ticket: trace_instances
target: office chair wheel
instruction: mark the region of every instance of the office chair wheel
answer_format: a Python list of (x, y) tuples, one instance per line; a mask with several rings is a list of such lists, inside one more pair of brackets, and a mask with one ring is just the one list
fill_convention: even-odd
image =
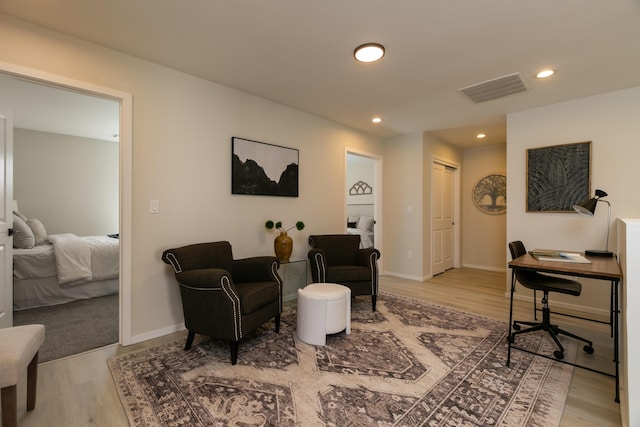
[(594, 349), (593, 347), (589, 345), (585, 345), (583, 348), (584, 352), (588, 354), (592, 354), (594, 353)]
[(564, 352), (559, 350), (555, 350), (557, 351), (554, 351), (554, 357), (559, 360), (565, 359), (564, 358)]

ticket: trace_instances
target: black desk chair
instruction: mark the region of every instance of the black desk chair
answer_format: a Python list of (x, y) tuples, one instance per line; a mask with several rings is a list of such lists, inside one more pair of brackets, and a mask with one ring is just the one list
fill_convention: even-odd
[[(586, 353), (591, 354), (594, 352), (592, 342), (560, 328), (556, 325), (551, 324), (550, 317), (550, 309), (548, 303), (548, 296), (549, 292), (555, 292), (577, 296), (581, 294), (581, 283), (571, 280), (545, 275), (537, 272), (515, 269), (516, 280), (521, 283), (525, 288), (543, 292), (542, 305), (543, 318), (541, 322), (514, 321), (512, 326), (515, 332), (510, 331), (509, 342), (513, 344), (516, 335), (540, 330), (547, 331), (558, 347), (559, 349), (554, 352), (554, 357), (560, 359), (564, 359), (564, 349), (557, 336), (561, 334), (568, 336), (587, 343), (583, 348)], [(508, 244), (513, 260), (527, 253), (524, 244), (520, 241), (515, 241)], [(521, 325), (526, 325), (530, 327), (525, 329), (521, 329)]]

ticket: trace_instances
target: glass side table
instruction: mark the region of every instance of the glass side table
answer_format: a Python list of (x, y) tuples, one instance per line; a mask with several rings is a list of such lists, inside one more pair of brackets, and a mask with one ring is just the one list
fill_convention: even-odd
[(293, 300), (297, 298), (297, 293), (298, 289), (303, 288), (308, 284), (307, 279), (307, 259), (291, 259), (287, 262), (281, 262), (278, 272), (283, 281), (283, 301)]

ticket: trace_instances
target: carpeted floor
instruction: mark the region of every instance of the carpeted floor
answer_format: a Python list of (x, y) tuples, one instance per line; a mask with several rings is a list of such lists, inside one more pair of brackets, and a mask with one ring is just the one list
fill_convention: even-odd
[[(326, 346), (310, 346), (295, 338), (296, 311), (288, 308), (283, 314), (280, 334), (274, 333), (273, 322), (266, 323), (253, 337), (241, 342), (237, 366), (229, 364), (228, 343), (197, 336), (197, 345), (187, 352), (183, 351), (184, 341), (178, 341), (153, 348), (113, 357), (108, 361), (131, 426), (198, 426), (221, 425), (298, 426), (324, 425), (331, 426), (558, 426), (573, 371), (571, 366), (518, 351), (513, 351), (510, 368), (505, 366), (507, 324), (386, 293), (379, 296), (378, 312), (371, 313), (369, 298), (358, 297), (352, 301), (352, 334), (339, 333), (328, 337)], [(547, 354), (554, 350), (544, 335), (528, 334), (518, 338), (518, 345)], [(575, 358), (576, 346), (567, 343), (567, 360)]]
[(37, 323), (45, 324), (45, 340), (40, 349), (39, 358), (40, 363), (61, 358), (118, 342), (119, 327), (118, 294), (76, 301), (69, 303), (14, 312), (14, 326)]

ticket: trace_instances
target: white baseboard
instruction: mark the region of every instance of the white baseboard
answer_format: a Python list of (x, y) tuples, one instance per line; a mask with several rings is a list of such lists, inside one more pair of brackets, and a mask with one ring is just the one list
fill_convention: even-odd
[(431, 279), (432, 277), (431, 275), (425, 276), (424, 277), (409, 275), (393, 272), (385, 271), (380, 274), (395, 277), (402, 278), (410, 280), (420, 281), (422, 282)]
[(491, 267), (485, 266), (476, 265), (468, 264), (463, 264), (463, 267), (468, 268), (483, 270), (501, 272), (506, 272), (506, 268)]
[(143, 334), (132, 336), (130, 344), (134, 344), (145, 341), (163, 336), (186, 329), (184, 324), (177, 324), (168, 327), (147, 332)]

